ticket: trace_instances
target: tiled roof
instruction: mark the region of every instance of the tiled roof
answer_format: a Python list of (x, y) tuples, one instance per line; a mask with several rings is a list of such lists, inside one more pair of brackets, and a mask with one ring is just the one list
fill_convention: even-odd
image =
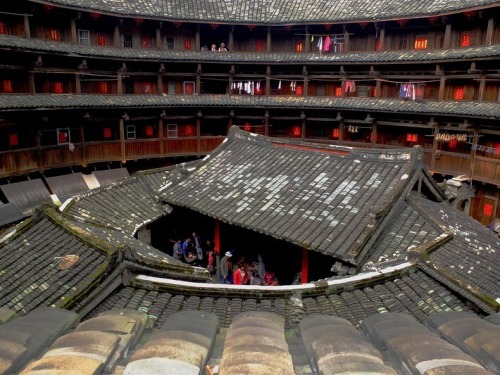
[(102, 46), (96, 46), (31, 38), (25, 38), (8, 35), (0, 35), (0, 47), (17, 51), (38, 53), (43, 52), (91, 58), (121, 59), (147, 61), (179, 62), (236, 63), (269, 64), (276, 65), (283, 64), (348, 63), (355, 64), (392, 63), (397, 64), (405, 62), (426, 62), (431, 63), (462, 60), (498, 58), (500, 54), (500, 45), (439, 50), (413, 50), (366, 52), (348, 52), (336, 54), (302, 53), (257, 53), (232, 51), (224, 53), (181, 51), (162, 51), (153, 49), (121, 48)]
[(85, 10), (128, 16), (138, 16), (176, 20), (230, 23), (285, 24), (298, 23), (314, 23), (390, 19), (405, 17), (416, 17), (455, 12), (476, 7), (494, 5), (499, 2), (491, 0), (424, 0), (417, 2), (410, 0), (384, 0), (376, 2), (370, 1), (343, 0), (339, 1), (325, 0), (279, 0), (275, 1), (261, 0), (241, 0), (228, 2), (223, 0), (160, 0), (115, 0), (111, 2), (103, 0), (31, 0), (35, 2), (40, 2), (60, 5)]
[[(30, 222), (23, 224), (24, 228), (18, 229), (21, 233), (0, 247), (0, 306), (5, 306), (23, 315), (39, 306), (52, 305), (60, 306), (83, 293), (89, 285), (102, 277), (109, 266), (111, 258), (103, 250), (99, 250), (77, 237), (67, 228), (59, 225), (52, 219), (42, 215), (38, 220), (35, 216)], [(77, 262), (71, 265), (73, 259)]]
[(0, 95), (0, 110), (65, 109), (97, 109), (128, 108), (132, 107), (145, 108), (186, 107), (248, 108), (276, 108), (308, 110), (313, 109), (350, 110), (354, 111), (387, 112), (397, 112), (402, 114), (443, 115), (465, 116), (471, 118), (500, 119), (500, 104), (492, 102), (462, 101), (410, 101), (397, 98), (385, 99), (351, 97), (347, 98), (331, 97), (261, 96), (209, 95), (95, 95), (60, 94), (10, 95)]
[(415, 201), (430, 215), (442, 223), (453, 235), (449, 241), (430, 253), (430, 259), (436, 267), (457, 282), (461, 283), (464, 289), (478, 290), (480, 294), (484, 294), (493, 299), (500, 298), (500, 275), (498, 271), (500, 264), (500, 239), (485, 227), (469, 218), (462, 212), (453, 209), (446, 205), (442, 205), (439, 209), (431, 208), (432, 204), (425, 199), (414, 197)]
[(119, 181), (105, 187), (92, 190), (88, 192), (75, 196), (73, 200), (64, 210), (64, 214), (77, 218), (82, 218), (89, 222), (100, 224), (104, 226), (111, 226), (133, 236), (139, 228), (160, 217), (168, 213), (169, 207), (161, 204), (150, 189), (140, 179), (131, 177), (125, 180)]
[(319, 147), (297, 142), (284, 142), (244, 133), (233, 126), (226, 141), (189, 175), (183, 180), (164, 190), (161, 197), (166, 202), (189, 208), (228, 223), (266, 234), (279, 239), (347, 261), (352, 262), (390, 208), (393, 202), (410, 189), (423, 164), (418, 149), (411, 149), (388, 151), (364, 151), (334, 146)]

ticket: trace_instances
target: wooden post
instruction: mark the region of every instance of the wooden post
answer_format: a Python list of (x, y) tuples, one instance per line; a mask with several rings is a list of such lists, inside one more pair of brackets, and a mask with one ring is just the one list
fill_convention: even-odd
[(305, 37), (304, 52), (310, 52), (311, 48), (310, 47), (310, 37), (308, 25), (306, 25), (305, 28)]
[(156, 30), (156, 48), (159, 50), (163, 49), (163, 46), (161, 38), (161, 30), (163, 23), (161, 22), (159, 22), (157, 27)]
[(308, 250), (305, 248), (303, 248), (302, 255), (302, 264), (301, 279), (301, 283), (304, 284), (308, 282)]
[(267, 35), (266, 52), (271, 52), (272, 45), (271, 44), (271, 28), (269, 27), (268, 26)]
[(385, 49), (385, 42), (386, 44), (385, 37), (385, 29), (383, 26), (380, 30), (379, 39), (379, 47), (380, 51), (386, 50)]
[(233, 51), (234, 49), (234, 26), (232, 26), (229, 32), (228, 43), (228, 49), (229, 51)]
[(265, 123), (264, 135), (268, 136), (269, 134), (269, 112), (267, 109), (264, 116), (264, 125)]
[(268, 96), (270, 95), (271, 74), (271, 67), (269, 66), (267, 66), (266, 71), (266, 80), (265, 95)]
[(493, 38), (493, 34), (495, 29), (495, 25), (493, 17), (488, 20), (486, 35), (486, 44), (487, 46), (491, 46)]
[(71, 22), (70, 26), (71, 32), (71, 41), (72, 43), (76, 43), (78, 42), (77, 35), (76, 23), (75, 19), (72, 19)]
[(29, 17), (28, 15), (24, 15), (24, 27), (25, 37), (27, 38), (31, 38), (30, 28)]
[(159, 134), (158, 132), (160, 144), (159, 145), (160, 156), (163, 156), (164, 154), (164, 129), (163, 120), (161, 117), (159, 120)]
[(125, 145), (125, 132), (124, 119), (120, 117), (119, 124), (120, 141), (121, 159), (122, 163), (125, 163), (126, 161), (126, 157), (125, 152), (126, 154)]
[(77, 73), (75, 76), (75, 86), (76, 92), (77, 94), (81, 94), (81, 75)]
[(87, 165), (86, 151), (85, 147), (84, 130), (84, 124), (82, 123), (80, 123), (79, 131), (80, 141), (80, 145), (82, 150), (81, 154), (81, 163), (83, 167), (86, 167)]
[(483, 101), (485, 88), (485, 84), (486, 82), (484, 73), (483, 75), (482, 73), (480, 77), (479, 86), (478, 101), (481, 102)]
[(443, 101), (445, 96), (445, 92), (446, 78), (443, 74), (440, 78), (439, 92), (438, 95), (438, 101)]
[(451, 23), (447, 23), (449, 24), (446, 24), (444, 40), (443, 47), (443, 49), (449, 49), (451, 45)]
[(199, 24), (198, 26), (195, 33), (195, 49), (196, 51), (200, 51), (201, 47), (200, 36), (200, 29)]
[(121, 43), (120, 36), (120, 30), (119, 25), (115, 25), (114, 33), (114, 37), (113, 41), (114, 47), (120, 47)]

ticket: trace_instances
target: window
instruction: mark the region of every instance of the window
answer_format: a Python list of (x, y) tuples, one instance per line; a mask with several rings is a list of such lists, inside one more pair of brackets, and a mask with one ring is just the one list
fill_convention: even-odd
[(296, 41), (295, 46), (295, 52), (303, 52), (303, 42), (301, 41)]
[(17, 146), (19, 143), (18, 134), (16, 133), (10, 133), (9, 136), (9, 146)]
[(335, 88), (335, 96), (339, 97), (342, 96), (342, 87), (340, 86), (336, 87)]
[(263, 50), (263, 46), (264, 44), (262, 40), (257, 40), (255, 46), (256, 52), (262, 52)]
[(122, 37), (122, 47), (127, 48), (132, 48), (133, 46), (133, 39), (131, 34), (123, 34)]
[(100, 46), (106, 46), (107, 44), (107, 39), (105, 35), (98, 35), (97, 38), (97, 44)]
[(69, 128), (57, 128), (56, 133), (57, 131), (57, 141), (59, 145), (63, 144), (67, 144), (71, 142), (70, 136), (70, 132)]
[(190, 39), (186, 39), (184, 42), (184, 49), (187, 50), (191, 50), (191, 41)]
[(10, 80), (3, 80), (2, 84), (3, 92), (4, 93), (11, 93), (13, 92), (12, 81)]
[(150, 83), (145, 83), (143, 87), (143, 92), (147, 94), (153, 93), (152, 92), (152, 84)]
[(100, 94), (108, 94), (109, 92), (109, 83), (107, 82), (99, 82), (98, 90)]
[(471, 37), (470, 33), (464, 33), (461, 35), (460, 42), (460, 46), (463, 47), (470, 47)]
[(165, 37), (164, 44), (164, 48), (168, 50), (174, 50), (175, 48), (175, 41), (174, 37)]
[(464, 96), (464, 88), (462, 87), (456, 87), (454, 90), (453, 96), (454, 100), (463, 100)]
[(149, 137), (152, 137), (154, 134), (154, 127), (151, 125), (147, 125), (145, 128), (145, 135)]
[(60, 34), (59, 30), (55, 29), (50, 29), (49, 32), (49, 38), (54, 41), (60, 41)]
[(6, 23), (2, 22), (0, 22), (0, 34), (7, 34), (7, 27)]
[(484, 215), (488, 216), (492, 216), (493, 214), (493, 205), (491, 204), (486, 203), (485, 205), (484, 203)]
[(62, 82), (55, 82), (54, 85), (54, 93), (59, 94), (63, 93), (64, 91)]
[(427, 49), (427, 43), (428, 41), (426, 37), (417, 37), (415, 41), (415, 49)]
[(295, 89), (295, 95), (298, 96), (302, 96), (303, 94), (303, 86), (299, 85), (297, 85)]
[(178, 136), (178, 125), (176, 124), (167, 124), (167, 137), (170, 138), (177, 138)]
[(184, 89), (184, 94), (189, 95), (191, 95), (195, 93), (195, 82), (191, 81), (186, 81), (183, 83)]
[(292, 136), (295, 137), (300, 137), (301, 135), (301, 127), (296, 125), (292, 127)]
[(112, 133), (111, 128), (107, 127), (103, 129), (103, 137), (106, 139), (108, 139), (112, 137)]
[(418, 138), (418, 135), (415, 133), (407, 133), (407, 137), (406, 138), (407, 142), (417, 142)]
[(168, 95), (169, 94), (175, 94), (175, 85), (176, 87), (175, 81), (168, 81), (167, 88)]
[(152, 42), (152, 38), (149, 36), (142, 36), (141, 39), (141, 44), (142, 48), (151, 48)]
[(332, 138), (338, 139), (340, 134), (339, 128), (334, 128), (332, 132)]
[(80, 44), (90, 45), (90, 34), (89, 30), (78, 29), (78, 40)]
[(136, 126), (134, 125), (127, 125), (126, 128), (126, 139), (136, 139)]

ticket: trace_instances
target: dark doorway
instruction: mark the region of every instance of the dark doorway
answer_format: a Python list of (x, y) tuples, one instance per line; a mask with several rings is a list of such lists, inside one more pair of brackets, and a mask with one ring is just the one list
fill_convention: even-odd
[[(221, 222), (220, 226), (221, 250), (221, 256), (227, 251), (233, 252), (233, 265), (243, 261), (249, 263), (257, 261), (259, 253), (264, 261), (266, 269), (275, 273), (280, 285), (290, 285), (295, 281), (302, 266), (302, 257), (303, 251), (300, 247), (261, 233)], [(196, 231), (204, 240), (208, 239), (213, 240), (215, 228), (214, 219), (191, 210), (175, 206), (173, 212), (157, 221), (151, 225), (151, 240), (153, 246), (171, 255), (173, 243), (169, 240), (178, 238), (182, 239)], [(312, 281), (332, 276), (331, 268), (336, 259), (314, 251), (309, 251), (309, 281)]]

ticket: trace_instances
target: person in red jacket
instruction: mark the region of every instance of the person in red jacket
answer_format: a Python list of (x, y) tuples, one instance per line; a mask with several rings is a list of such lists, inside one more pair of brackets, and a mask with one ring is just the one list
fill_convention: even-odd
[(233, 284), (238, 285), (247, 285), (249, 281), (248, 272), (245, 271), (245, 267), (242, 263), (239, 267), (235, 267), (235, 271), (233, 273)]

